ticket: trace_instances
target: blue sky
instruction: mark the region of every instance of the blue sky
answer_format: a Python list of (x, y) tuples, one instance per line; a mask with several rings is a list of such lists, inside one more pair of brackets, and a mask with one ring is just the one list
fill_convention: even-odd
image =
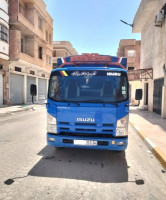
[(97, 53), (110, 55), (115, 56), (121, 39), (135, 39), (140, 40), (140, 34), (132, 33), (132, 28), (120, 22), (120, 19), (132, 24), (135, 14), (140, 4), (141, 0), (44, 0), (47, 6), (47, 10), (50, 14), (54, 21), (53, 26), (54, 29), (53, 38), (54, 41), (70, 41), (79, 54), (86, 53)]

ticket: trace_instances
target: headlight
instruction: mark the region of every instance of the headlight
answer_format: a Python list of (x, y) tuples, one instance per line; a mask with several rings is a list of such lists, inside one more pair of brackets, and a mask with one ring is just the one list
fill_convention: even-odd
[(116, 135), (117, 137), (126, 136), (128, 135), (128, 127), (129, 115), (128, 115), (123, 118), (117, 121)]
[(51, 115), (47, 113), (47, 132), (56, 134), (57, 132), (57, 122), (56, 118)]

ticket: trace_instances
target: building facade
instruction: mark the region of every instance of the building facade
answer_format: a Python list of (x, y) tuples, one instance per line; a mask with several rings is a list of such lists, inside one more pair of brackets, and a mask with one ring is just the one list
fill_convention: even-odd
[(53, 68), (56, 68), (57, 64), (57, 58), (70, 56), (74, 55), (78, 55), (77, 51), (73, 48), (72, 44), (68, 41), (54, 41), (53, 44)]
[(142, 104), (145, 105), (148, 101), (148, 110), (155, 112), (161, 115), (162, 118), (166, 118), (166, 36), (165, 38), (166, 32), (166, 25), (165, 21), (166, 7), (166, 0), (142, 0), (135, 16), (133, 23), (134, 24), (133, 29), (133, 33), (141, 33), (141, 69), (147, 70), (152, 68), (153, 72), (153, 76), (149, 80), (144, 79), (142, 82), (143, 96)]
[(140, 88), (141, 81), (138, 79), (137, 78), (135, 75), (129, 73), (132, 71), (132, 72), (140, 69), (140, 56), (141, 42), (140, 40), (130, 39), (121, 39), (119, 43), (119, 47), (117, 52), (117, 56), (120, 57), (126, 57), (127, 59), (127, 66), (129, 82), (130, 88), (129, 87), (130, 93), (130, 102), (133, 106), (134, 105), (138, 104), (138, 101), (135, 100), (135, 93), (136, 89)]
[(8, 82), (9, 74), (8, 69), (9, 51), (9, 24), (8, 5), (8, 0), (1, 0), (0, 5), (0, 106), (7, 102), (9, 90)]
[(34, 0), (9, 0), (10, 32), (10, 45), (9, 50), (10, 54), (9, 65), (9, 85), (10, 89), (9, 94), (9, 104), (25, 104), (31, 102), (30, 87), (31, 84), (37, 84), (38, 91), (35, 101), (41, 101), (46, 99), (47, 93), (48, 80), (50, 72), (52, 68), (52, 62), (53, 40), (52, 41), (53, 33), (53, 21), (46, 9), (45, 3), (41, 0), (36, 1)]

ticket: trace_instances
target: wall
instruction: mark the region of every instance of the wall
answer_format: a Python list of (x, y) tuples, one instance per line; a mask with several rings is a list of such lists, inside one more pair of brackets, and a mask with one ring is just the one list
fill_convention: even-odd
[(10, 60), (18, 60), (20, 55), (21, 49), (21, 43), (20, 45), (21, 37), (21, 32), (18, 30), (10, 30), (10, 39), (9, 41), (10, 45), (9, 49), (10, 53)]
[[(165, 22), (160, 26), (155, 26), (155, 17), (158, 12), (163, 8), (164, 4), (166, 4), (166, 0), (158, 1), (152, 1), (142, 0), (139, 8), (134, 19), (134, 25), (133, 32), (141, 32), (141, 43), (142, 41), (141, 50), (141, 68), (145, 69), (148, 68), (153, 68), (153, 80), (148, 80), (149, 86), (149, 90), (148, 109), (153, 112), (153, 96), (154, 80), (166, 77), (166, 74), (164, 75), (163, 67), (166, 62), (166, 26)], [(166, 96), (165, 98), (166, 89), (164, 86), (163, 88), (163, 95), (164, 95), (162, 99), (162, 112), (161, 116), (165, 116), (166, 118)], [(144, 89), (144, 84), (142, 86)]]
[(9, 0), (9, 10), (10, 22), (13, 23), (11, 22), (16, 22), (17, 21), (17, 17), (19, 12), (19, 0)]

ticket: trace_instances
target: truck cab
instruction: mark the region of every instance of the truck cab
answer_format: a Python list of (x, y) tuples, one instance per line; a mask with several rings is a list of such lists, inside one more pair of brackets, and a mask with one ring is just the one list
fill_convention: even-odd
[(129, 87), (126, 66), (127, 61), (126, 58), (121, 58), (96, 54), (84, 54), (80, 56), (72, 56), (58, 59), (58, 68), (51, 71), (49, 83), (47, 105), (47, 143), (52, 146), (59, 147), (85, 148), (113, 150), (121, 151), (127, 149), (128, 139), (128, 126), (129, 104), (129, 95), (128, 93)]

